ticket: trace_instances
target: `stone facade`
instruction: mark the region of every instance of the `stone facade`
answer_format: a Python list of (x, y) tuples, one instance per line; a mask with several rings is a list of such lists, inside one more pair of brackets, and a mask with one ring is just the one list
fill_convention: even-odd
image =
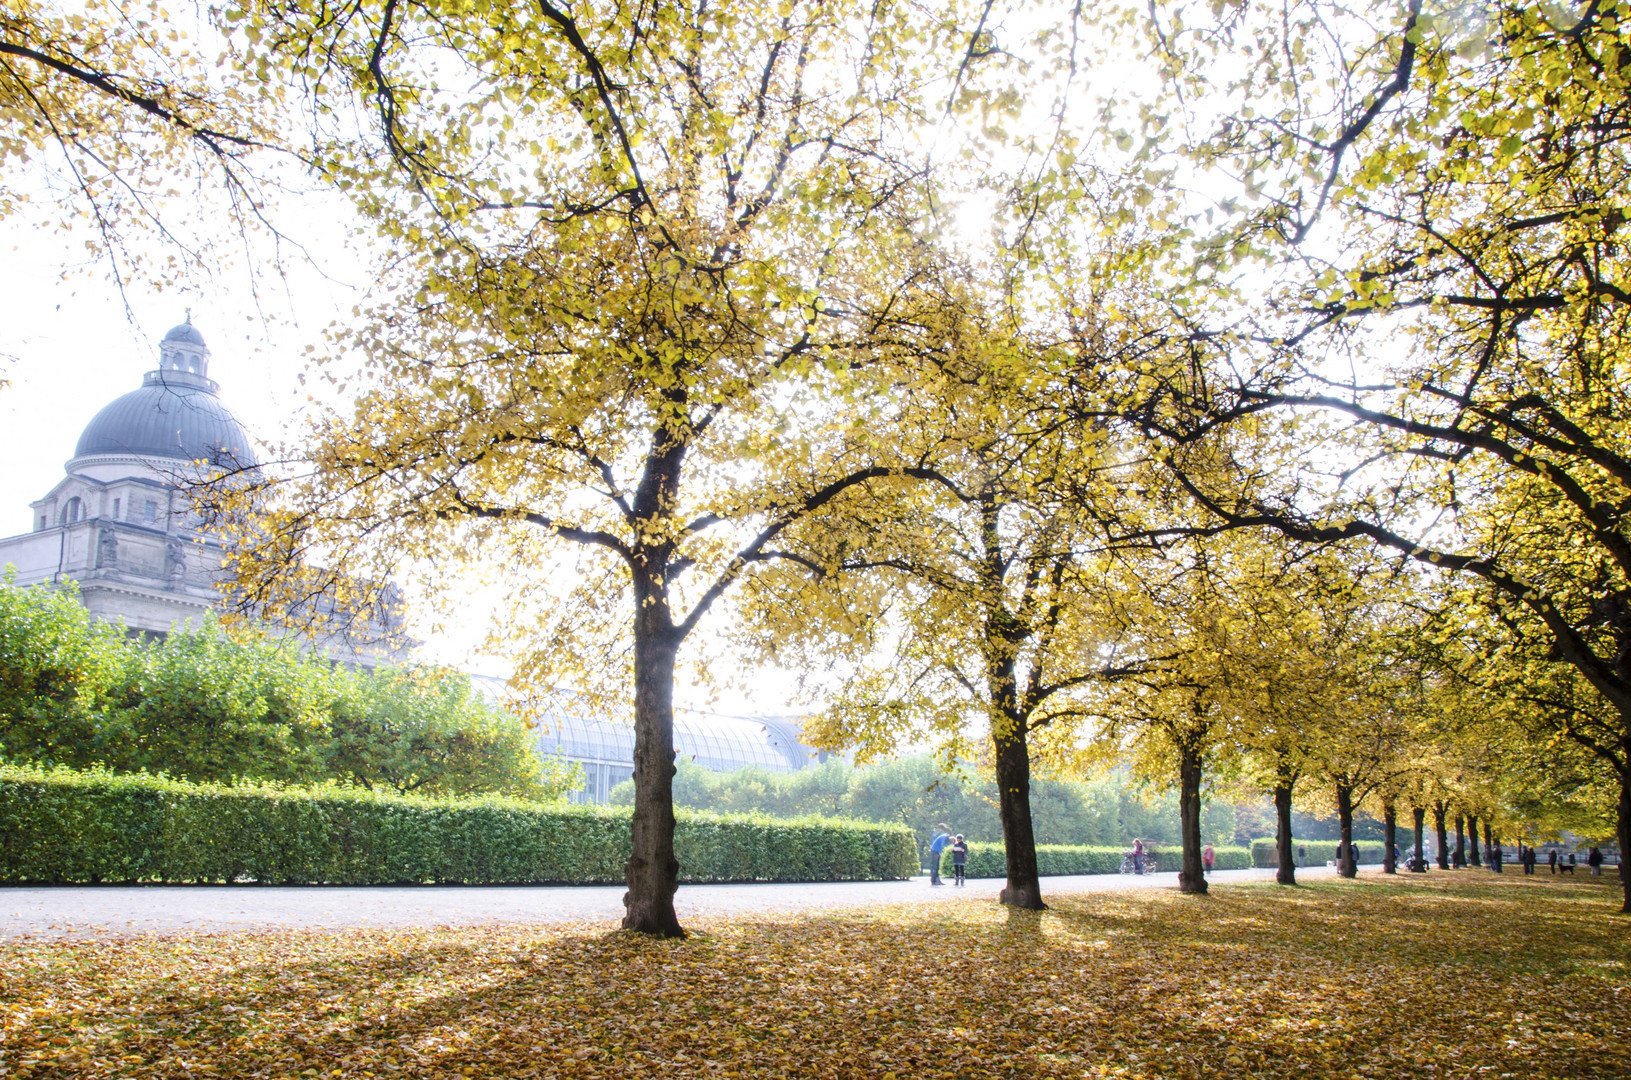
[[(0, 569), (11, 565), (18, 586), (76, 581), (83, 604), (100, 619), (121, 619), (131, 632), (158, 636), (187, 621), (196, 623), (219, 601), (225, 552), (220, 540), (206, 529), (183, 495), (182, 485), (220, 466), (254, 469), (258, 463), (245, 433), (218, 396), (219, 385), (207, 376), (211, 352), (190, 321), (168, 331), (160, 347), (160, 369), (144, 374), (141, 386), (109, 403), (87, 425), (59, 483), (32, 505), (34, 529), (29, 533), (0, 540)], [(333, 640), (318, 643), (333, 660), (367, 666), (401, 654)]]

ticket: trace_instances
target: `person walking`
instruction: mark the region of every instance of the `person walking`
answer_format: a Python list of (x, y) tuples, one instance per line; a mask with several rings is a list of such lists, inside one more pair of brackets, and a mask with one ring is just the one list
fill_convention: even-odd
[(1491, 865), (1494, 872), (1498, 874), (1503, 873), (1503, 863), (1504, 853), (1501, 843), (1497, 842), (1493, 844), (1491, 851)]
[(951, 845), (952, 860), (955, 878), (954, 883), (956, 887), (963, 887), (965, 883), (966, 866), (968, 854), (968, 846), (963, 835), (958, 833)]
[(1215, 856), (1215, 852), (1213, 846), (1208, 843), (1203, 850), (1202, 856), (1203, 868), (1203, 874), (1209, 874), (1214, 870)]
[(1601, 851), (1597, 846), (1593, 846), (1589, 851), (1587, 861), (1590, 871), (1591, 876), (1601, 876), (1602, 867), (1604, 858)]
[(1141, 838), (1135, 838), (1133, 849), (1133, 856), (1134, 870), (1135, 874), (1141, 875), (1143, 871), (1144, 844)]
[(1549, 873), (1554, 876), (1558, 873), (1558, 853), (1555, 848), (1548, 851)]
[(949, 826), (942, 823), (936, 826), (936, 832), (929, 845), (930, 855), (930, 886), (939, 886), (943, 884), (940, 877), (940, 865), (944, 849), (952, 842), (952, 838)]
[(1304, 845), (1298, 845), (1296, 855), (1297, 866), (1302, 869), (1305, 865), (1306, 852)]

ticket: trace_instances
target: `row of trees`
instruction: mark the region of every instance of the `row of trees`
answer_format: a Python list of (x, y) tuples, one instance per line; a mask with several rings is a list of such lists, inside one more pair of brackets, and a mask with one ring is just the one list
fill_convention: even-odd
[(305, 154), (316, 176), (348, 192), (392, 250), (375, 299), (326, 351), (363, 389), (351, 412), (322, 416), (282, 470), (223, 480), (204, 498), (236, 533), (242, 604), (269, 615), (302, 611), (311, 594), (445, 561), (503, 566), (515, 602), (492, 643), (514, 654), (522, 682), (633, 695), (636, 793), (626, 926), (673, 936), (673, 685), (706, 621), (759, 657), (830, 675), (837, 703), (818, 735), (875, 754), (924, 736), (958, 749), (983, 731), (1007, 843), (1007, 903), (1041, 907), (1029, 793), (1034, 759), (1067, 768), (1125, 754), (1179, 786), (1187, 889), (1200, 892), (1199, 795), (1209, 770), (1256, 778), (1288, 815), (1295, 794), (1316, 791), (1346, 823), (1358, 805), (1519, 821), (1561, 804), (1595, 815), (1613, 791), (1621, 850), (1631, 847), (1631, 469), (1626, 442), (1625, 114), (1631, 55), (1618, 3), (1498, 4), (1475, 14), (1306, 0), (1094, 9), (898, 3), (476, 5), (364, 0), (343, 10), (298, 2), (236, 6), (221, 17), (244, 77), (308, 96)]
[(378, 790), (453, 795), (493, 792), (543, 799), (561, 798), (578, 783), (577, 770), (536, 754), (536, 738), (524, 722), (487, 703), (457, 672), (428, 669), (353, 671), (333, 667), (283, 641), (252, 633), (227, 634), (212, 620), (148, 643), (128, 636), (122, 626), (93, 618), (69, 586), (20, 588), (0, 581), (0, 761), (81, 768), (97, 766), (205, 782), (251, 780), (300, 785), (339, 782)]
[[(793, 772), (775, 773), (752, 767), (729, 773), (714, 773), (681, 758), (677, 765), (674, 792), (676, 805), (723, 813), (761, 813), (781, 817), (812, 815), (901, 824), (913, 830), (925, 851), (937, 823), (944, 822), (973, 842), (1002, 842), (1003, 832), (994, 777), (966, 768), (948, 772), (943, 763), (928, 755), (908, 755), (870, 766), (851, 767), (835, 760)], [(1131, 847), (1135, 838), (1174, 847), (1180, 842), (1176, 795), (1156, 785), (1139, 785), (1117, 771), (1084, 783), (1042, 778), (1032, 786), (1031, 801), (1039, 844)], [(1240, 809), (1221, 798), (1212, 798), (1203, 811), (1201, 824), (1204, 841), (1221, 845), (1250, 843), (1263, 823), (1252, 807)], [(612, 803), (633, 805), (633, 781), (624, 781), (611, 791)], [(1299, 836), (1320, 833), (1322, 822), (1299, 819)]]

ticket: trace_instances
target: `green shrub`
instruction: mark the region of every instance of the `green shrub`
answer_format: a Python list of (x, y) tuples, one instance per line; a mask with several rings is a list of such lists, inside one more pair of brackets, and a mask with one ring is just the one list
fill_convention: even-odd
[(252, 780), (296, 786), (342, 781), (370, 788), (446, 796), (492, 793), (535, 798), (558, 797), (580, 785), (581, 773), (560, 761), (540, 758), (527, 723), (480, 697), (464, 674), (425, 666), (356, 672), (334, 667), (299, 647), (299, 642), (242, 629), (228, 634), (213, 616), (152, 642), (129, 639), (120, 623), (97, 620), (79, 602), (75, 585), (18, 587), (10, 570), (0, 577), (0, 760), (21, 764), (157, 773), (203, 782)]
[[(1337, 841), (1293, 840), (1293, 852), (1298, 846), (1304, 849), (1304, 866), (1322, 866), (1336, 858)], [(1274, 838), (1260, 838), (1252, 841), (1251, 848), (1252, 865), (1262, 868), (1276, 868), (1278, 864)], [(1375, 842), (1355, 841), (1360, 864), (1379, 864), (1384, 860), (1385, 844)]]
[[(1037, 853), (1040, 876), (1057, 876), (1117, 873), (1127, 850), (1119, 847), (1087, 846), (1038, 845)], [(970, 843), (965, 873), (969, 877), (1004, 877), (1006, 873), (1006, 852), (1003, 844)], [(1246, 847), (1214, 846), (1215, 869), (1242, 869), (1251, 866), (1251, 853)], [(1181, 851), (1176, 846), (1150, 849), (1159, 855), (1158, 865), (1162, 871), (1178, 870)], [(941, 875), (952, 875), (951, 853), (948, 847), (942, 854)]]
[[(629, 850), (629, 815), (627, 810), (530, 802), (493, 795), (470, 798), (399, 796), (335, 786), (311, 789), (197, 784), (163, 778), (0, 765), (0, 883), (189, 882), (247, 881), (298, 884), (464, 883), (468, 884), (621, 883)], [(918, 869), (914, 839), (905, 827), (810, 819), (779, 820), (681, 812), (675, 834), (681, 881), (861, 880), (911, 877)]]

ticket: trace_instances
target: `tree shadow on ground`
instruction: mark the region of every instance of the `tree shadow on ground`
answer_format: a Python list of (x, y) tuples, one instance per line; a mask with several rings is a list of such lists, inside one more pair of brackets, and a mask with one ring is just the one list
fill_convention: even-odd
[[(851, 1077), (1072, 1076), (1107, 1066), (1183, 1078), (1219, 1075), (1471, 1076), (1487, 1068), (1533, 1076), (1631, 1075), (1631, 1061), (1612, 1034), (1631, 1023), (1630, 979), (1585, 962), (1628, 960), (1615, 918), (1592, 916), (1595, 891), (1360, 882), (1293, 890), (1231, 886), (1204, 900), (1168, 895), (1061, 897), (1044, 913), (980, 904), (700, 922), (692, 939), (669, 943), (596, 928), (493, 927), (461, 930), (215, 936), (36, 947), (0, 955), (0, 996), (17, 1003), (0, 1058), (39, 1055), (32, 1076), (332, 1076), (638, 1076)], [(1611, 1048), (1580, 1072), (1567, 1049), (1584, 1036)], [(1517, 936), (1518, 956), (1491, 951), (1489, 939)], [(1562, 958), (1530, 966), (1525, 953)], [(1511, 976), (1545, 969), (1546, 979)]]

